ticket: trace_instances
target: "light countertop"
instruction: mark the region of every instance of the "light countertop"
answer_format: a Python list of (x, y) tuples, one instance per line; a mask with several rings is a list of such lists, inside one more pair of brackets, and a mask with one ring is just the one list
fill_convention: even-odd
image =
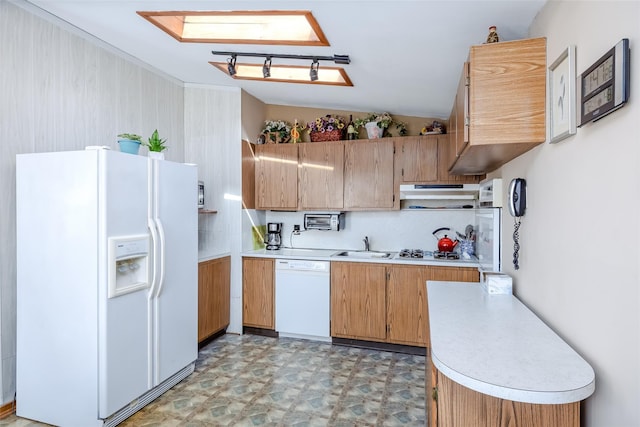
[(326, 249), (282, 248), (277, 250), (269, 250), (263, 249), (243, 252), (241, 256), (246, 257), (281, 258), (296, 259), (304, 259), (337, 262), (359, 262), (374, 263), (439, 266), (460, 267), (478, 268), (479, 265), (477, 259), (467, 260), (462, 259), (458, 260), (443, 260), (427, 259), (419, 260), (415, 259), (399, 258), (396, 252), (391, 252), (391, 258), (376, 258), (366, 259), (350, 257), (337, 257), (333, 255), (346, 249)]
[(221, 258), (226, 257), (231, 255), (231, 254), (227, 252), (228, 253), (210, 254), (199, 254), (199, 257), (198, 262), (203, 262), (207, 261)]
[(432, 360), (437, 369), (452, 380), (470, 389), (492, 396), (509, 400), (539, 404), (562, 404), (580, 401), (591, 395), (595, 389), (595, 375), (591, 366), (520, 301), (512, 295), (488, 295), (479, 284), (427, 281)]

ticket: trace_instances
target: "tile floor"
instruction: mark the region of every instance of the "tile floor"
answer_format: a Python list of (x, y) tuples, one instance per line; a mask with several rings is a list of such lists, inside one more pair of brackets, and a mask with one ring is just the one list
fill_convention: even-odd
[[(181, 426), (188, 427), (219, 426), (426, 426), (424, 368), (425, 357), (340, 346), (331, 344), (286, 338), (279, 339), (252, 335), (225, 335), (200, 350), (195, 373), (121, 424), (122, 427)], [(0, 426), (42, 426), (42, 424), (12, 416), (0, 421)]]

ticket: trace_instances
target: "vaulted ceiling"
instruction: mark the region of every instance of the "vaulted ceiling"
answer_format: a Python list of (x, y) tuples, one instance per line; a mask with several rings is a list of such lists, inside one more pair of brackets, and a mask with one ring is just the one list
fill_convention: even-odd
[[(128, 0), (17, 0), (28, 7), (41, 9), (181, 81), (188, 83), (240, 87), (265, 103), (357, 111), (387, 111), (393, 114), (423, 117), (445, 118), (449, 115), (461, 69), (470, 45), (484, 43), (490, 26), (495, 24), (501, 41), (526, 38), (529, 26), (546, 0), (503, 0), (499, 1), (415, 0), (276, 0), (272, 1), (250, 0), (172, 1)], [(135, 13), (142, 10), (149, 11), (189, 10), (310, 10), (329, 40), (330, 46), (317, 47), (190, 43), (180, 43)], [(208, 61), (226, 61), (225, 57), (211, 55), (211, 50), (226, 51), (330, 56), (336, 54), (350, 55), (351, 63), (344, 67), (354, 87), (341, 87), (261, 81), (236, 80), (210, 65)], [(264, 58), (242, 58), (243, 62), (263, 62)], [(298, 65), (310, 65), (299, 61)]]

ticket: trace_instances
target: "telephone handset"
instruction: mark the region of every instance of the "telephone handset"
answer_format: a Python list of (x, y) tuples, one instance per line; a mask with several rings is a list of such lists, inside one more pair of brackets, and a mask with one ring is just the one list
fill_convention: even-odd
[(519, 240), (519, 230), (521, 223), (521, 218), (524, 214), (526, 209), (526, 180), (521, 178), (516, 178), (511, 181), (509, 189), (509, 202), (508, 202), (510, 213), (514, 218), (514, 228), (513, 237), (514, 243), (513, 264), (515, 269), (519, 270), (519, 251), (520, 247)]
[(511, 181), (509, 189), (509, 210), (511, 215), (515, 217), (520, 217), (524, 215), (526, 208), (526, 180), (521, 178), (516, 178)]

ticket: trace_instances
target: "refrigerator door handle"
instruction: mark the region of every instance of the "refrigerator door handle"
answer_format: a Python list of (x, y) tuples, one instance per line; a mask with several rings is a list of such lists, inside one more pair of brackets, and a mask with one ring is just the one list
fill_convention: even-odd
[(153, 252), (154, 256), (150, 257), (152, 265), (151, 269), (152, 271), (152, 276), (150, 286), (149, 299), (154, 298), (158, 284), (157, 266), (158, 262), (157, 258), (159, 237), (155, 222), (152, 218), (148, 218), (148, 227), (150, 231), (151, 237), (151, 245)]
[(155, 221), (159, 232), (159, 255), (160, 273), (159, 277), (157, 290), (155, 294), (155, 298), (161, 293), (164, 281), (165, 271), (165, 235), (164, 228), (160, 219), (156, 217)]

